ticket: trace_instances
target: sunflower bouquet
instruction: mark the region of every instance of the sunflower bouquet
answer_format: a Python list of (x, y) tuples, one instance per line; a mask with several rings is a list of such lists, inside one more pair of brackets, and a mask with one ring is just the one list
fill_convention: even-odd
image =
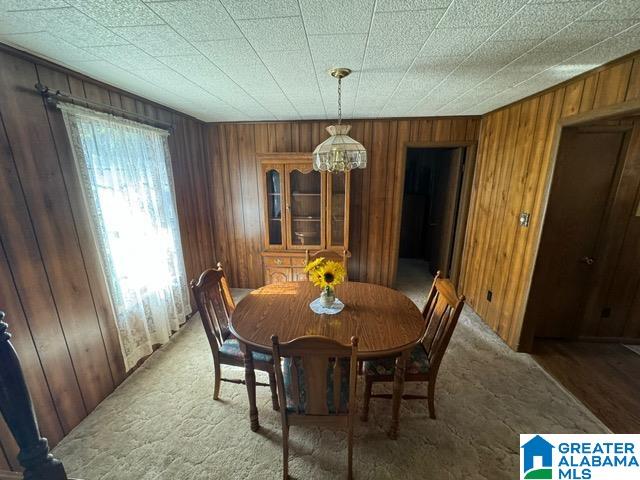
[(339, 262), (327, 260), (323, 257), (320, 257), (311, 261), (306, 265), (304, 270), (309, 276), (311, 282), (322, 289), (321, 302), (326, 307), (331, 306), (335, 300), (335, 293), (334, 288), (338, 285), (344, 282), (346, 275), (346, 271), (343, 265)]

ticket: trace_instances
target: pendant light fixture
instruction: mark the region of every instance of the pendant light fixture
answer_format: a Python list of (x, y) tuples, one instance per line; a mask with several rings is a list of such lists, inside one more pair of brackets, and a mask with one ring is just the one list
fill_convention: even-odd
[(313, 153), (313, 170), (335, 172), (345, 172), (355, 168), (365, 168), (367, 163), (367, 155), (364, 146), (352, 138), (348, 134), (352, 126), (342, 124), (341, 83), (343, 78), (350, 74), (351, 70), (347, 68), (334, 68), (329, 71), (329, 74), (338, 80), (338, 123), (325, 128), (331, 136), (326, 140), (316, 147)]

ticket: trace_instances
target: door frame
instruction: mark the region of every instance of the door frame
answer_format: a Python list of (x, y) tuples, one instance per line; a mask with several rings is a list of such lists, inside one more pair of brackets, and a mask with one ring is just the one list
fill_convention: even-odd
[(536, 233), (533, 252), (533, 266), (527, 276), (524, 292), (526, 299), (523, 306), (521, 320), (519, 340), (516, 347), (517, 352), (532, 352), (537, 324), (535, 318), (527, 318), (526, 314), (529, 304), (534, 270), (538, 255), (547, 213), (552, 182), (555, 174), (561, 138), (564, 128), (571, 127), (578, 127), (582, 125), (588, 125), (594, 122), (606, 120), (612, 120), (640, 114), (640, 99), (618, 104), (560, 118), (557, 122), (553, 135), (550, 164), (545, 181), (545, 186), (542, 198), (542, 210), (539, 221), (541, 226)]
[(405, 142), (402, 148), (404, 152), (400, 161), (396, 186), (397, 198), (393, 205), (393, 222), (391, 236), (393, 243), (391, 247), (391, 260), (390, 285), (395, 285), (397, 275), (403, 203), (404, 203), (404, 188), (408, 150), (415, 148), (432, 148), (436, 149), (459, 148), (465, 148), (465, 153), (463, 159), (462, 181), (458, 206), (458, 213), (456, 221), (452, 260), (450, 270), (456, 276), (451, 275), (452, 281), (458, 290), (464, 267), (463, 260), (467, 242), (468, 219), (470, 210), (471, 194), (476, 167), (477, 141), (425, 142)]

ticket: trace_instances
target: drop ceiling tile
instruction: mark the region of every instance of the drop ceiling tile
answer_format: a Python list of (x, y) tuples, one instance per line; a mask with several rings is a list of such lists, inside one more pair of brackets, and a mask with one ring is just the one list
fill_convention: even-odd
[(300, 5), (305, 24), (306, 32), (311, 35), (320, 34), (337, 34), (360, 33), (367, 33), (371, 22), (371, 18), (373, 14), (374, 0), (328, 0), (324, 1), (312, 0), (300, 0)]
[(464, 55), (465, 56), (472, 52), (489, 38), (495, 32), (495, 28), (491, 27), (479, 27), (475, 28), (438, 28), (434, 30), (425, 45), (420, 56), (443, 56), (448, 57)]
[(246, 91), (236, 83), (222, 70), (210, 62), (203, 55), (190, 55), (184, 56), (157, 57), (163, 64), (180, 74), (199, 86), (204, 90), (218, 97), (223, 99), (229, 103), (233, 103), (234, 99), (241, 98), (247, 95)]
[(544, 39), (571, 23), (594, 7), (594, 3), (590, 1), (569, 1), (569, 2), (526, 5), (513, 17), (498, 30), (492, 39), (502, 41), (529, 39)]
[(280, 87), (287, 92), (292, 91), (303, 91), (312, 96), (317, 96), (318, 92), (318, 86), (315, 71), (309, 53), (306, 51), (286, 52), (270, 52), (263, 54), (264, 64)]
[(421, 44), (425, 42), (433, 29), (437, 24), (445, 10), (443, 9), (432, 9), (434, 10), (414, 11), (388, 12), (376, 13), (373, 20), (369, 37), (369, 45), (396, 43), (399, 44)]
[(104, 25), (108, 27), (115, 26), (124, 26), (147, 25), (162, 24), (163, 22), (150, 8), (143, 3), (137, 0), (67, 0), (67, 3), (75, 7), (83, 13)]
[(609, 38), (575, 55), (570, 57), (563, 62), (565, 64), (581, 64), (600, 65), (632, 52), (638, 50), (640, 46), (640, 30), (636, 29), (632, 29)]
[(250, 19), (295, 16), (300, 15), (300, 11), (297, 0), (271, 0), (267, 1), (261, 0), (223, 0), (224, 5), (234, 19)]
[(325, 72), (331, 68), (339, 66), (351, 68), (353, 70), (360, 69), (363, 60), (366, 44), (367, 36), (363, 34), (347, 34), (345, 35), (309, 35), (308, 40), (315, 67), (318, 73)]
[(358, 88), (358, 98), (362, 97), (381, 96), (387, 96), (391, 95), (403, 77), (403, 72), (397, 72), (392, 71), (388, 72), (377, 72), (373, 73), (363, 72), (360, 81)]
[(137, 46), (152, 56), (189, 55), (194, 53), (194, 48), (168, 25), (159, 25), (155, 26), (123, 27), (116, 27), (111, 30), (116, 33), (131, 43)]
[(480, 2), (476, 0), (455, 0), (448, 9), (442, 20), (441, 28), (463, 28), (483, 26), (498, 26), (503, 24), (523, 6), (527, 3), (527, 0), (484, 0)]
[(147, 54), (134, 45), (118, 45), (115, 46), (85, 47), (86, 51), (115, 65), (125, 70), (130, 71), (153, 69), (163, 68), (162, 63), (155, 58)]
[(193, 42), (198, 42), (212, 40), (221, 40), (235, 38), (241, 38), (242, 34), (239, 29), (222, 4), (217, 0), (183, 0), (149, 4), (150, 7), (183, 37), (187, 40)]
[(281, 51), (273, 51), (261, 53), (261, 58), (263, 62), (269, 70), (275, 73), (277, 72), (284, 76), (288, 75), (295, 76), (301, 73), (306, 74), (310, 74), (315, 75), (312, 58), (307, 48), (301, 50)]
[(263, 63), (262, 61), (248, 41), (244, 38), (234, 38), (236, 39), (221, 40), (193, 43), (195, 48), (222, 69), (229, 66), (236, 65), (250, 65)]
[(476, 66), (487, 67), (492, 73), (497, 71), (502, 67), (508, 64), (529, 51), (532, 47), (530, 41), (493, 41), (489, 40), (483, 44), (466, 59), (461, 65), (462, 68), (469, 66)]
[(44, 12), (49, 23), (48, 30), (58, 36), (79, 47), (122, 44), (126, 42), (117, 35), (94, 20), (88, 17), (75, 9), (65, 9), (52, 11), (46, 10), (44, 11), (32, 12), (31, 16), (37, 14)]
[(399, 95), (406, 91), (412, 93), (419, 93), (419, 98), (425, 95), (451, 73), (460, 63), (456, 60), (452, 60), (452, 64), (427, 66), (425, 65), (417, 65), (407, 72), (400, 84), (398, 90)]
[[(60, 0), (33, 1), (0, 0), (0, 40), (46, 57), (104, 81), (204, 119), (229, 120), (335, 118), (337, 107), (336, 81), (325, 73), (328, 68), (345, 65), (355, 71), (343, 84), (343, 107), (345, 118), (387, 115), (483, 113), (640, 48), (640, 4), (627, 0), (580, 0), (568, 2), (512, 0), (455, 0), (450, 6), (447, 0), (382, 0), (330, 1), (303, 0), (299, 8), (296, 0), (173, 0), (140, 2), (132, 0), (71, 0), (81, 11)], [(171, 24), (137, 25), (161, 21)], [(6, 11), (11, 7), (31, 11)], [(118, 26), (105, 28), (101, 23)]]
[(77, 47), (100, 45), (113, 45), (127, 43), (123, 39), (76, 9), (71, 7), (63, 8), (29, 11), (6, 12), (0, 22), (0, 34), (23, 33), (31, 33), (37, 31), (48, 31)]
[(394, 70), (399, 70), (406, 71), (411, 65), (415, 59), (423, 44), (404, 44), (390, 43), (370, 46), (367, 50), (363, 66), (363, 71), (368, 72)]
[(581, 20), (613, 20), (636, 19), (640, 20), (640, 3), (636, 0), (608, 0), (595, 7), (592, 11), (585, 15)]
[(376, 12), (394, 11), (427, 10), (437, 8), (447, 8), (452, 1), (453, 0), (378, 0), (376, 7)]
[(606, 20), (604, 21), (581, 21), (575, 22), (565, 29), (550, 37), (537, 47), (544, 51), (544, 49), (563, 52), (567, 54), (564, 58), (568, 57), (594, 45), (632, 26), (635, 20)]
[(63, 0), (32, 0), (27, 3), (23, 0), (0, 0), (0, 12), (23, 10), (35, 10), (67, 7), (69, 6), (67, 2)]
[[(165, 90), (147, 81), (139, 75), (135, 75), (119, 68), (109, 62), (102, 60), (83, 62), (78, 69), (80, 72), (114, 86), (149, 99), (158, 101), (169, 106), (169, 104), (178, 105), (175, 101), (167, 102), (168, 92)], [(180, 100), (180, 97), (172, 94), (171, 97), (175, 100)]]
[(268, 51), (273, 51), (300, 50), (306, 47), (306, 39), (301, 17), (283, 17), (281, 18), (275, 18), (248, 20), (239, 20), (238, 24), (247, 39), (258, 53)]
[(34, 33), (27, 33), (7, 35), (0, 35), (0, 41), (20, 48), (45, 57), (52, 60), (63, 62), (68, 65), (72, 65), (76, 62), (83, 62), (96, 60), (95, 56), (85, 50), (74, 46), (55, 36), (48, 32), (36, 32)]
[(161, 68), (163, 69), (148, 70), (140, 73), (140, 75), (144, 80), (183, 98), (183, 93), (194, 86), (185, 77), (167, 68)]
[(153, 57), (163, 64), (178, 72), (200, 76), (221, 74), (220, 69), (214, 65), (203, 55), (197, 53), (192, 55), (172, 56), (163, 56)]
[(0, 34), (33, 33), (46, 30), (48, 25), (47, 26), (46, 16), (41, 13), (43, 11), (37, 12), (34, 16), (34, 12), (24, 11), (19, 11), (3, 13), (0, 23)]
[(279, 90), (271, 74), (264, 64), (258, 64), (254, 65), (245, 65), (230, 67), (224, 71), (240, 85), (254, 85), (257, 90), (262, 91), (277, 91)]

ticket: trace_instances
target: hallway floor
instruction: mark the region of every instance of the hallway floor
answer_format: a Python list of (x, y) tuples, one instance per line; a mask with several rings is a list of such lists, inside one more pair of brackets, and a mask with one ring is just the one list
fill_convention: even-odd
[(588, 408), (606, 425), (615, 433), (640, 433), (640, 355), (622, 344), (571, 341), (546, 339), (537, 339), (534, 347), (533, 358), (553, 377), (557, 380)]

